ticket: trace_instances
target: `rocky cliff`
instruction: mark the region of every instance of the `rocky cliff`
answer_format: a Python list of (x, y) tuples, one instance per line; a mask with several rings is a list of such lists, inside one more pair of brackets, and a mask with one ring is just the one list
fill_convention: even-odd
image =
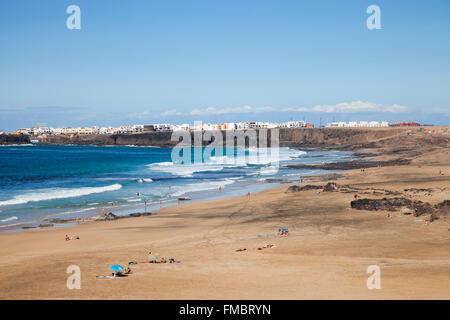
[(0, 145), (22, 144), (28, 144), (30, 143), (30, 139), (29, 136), (22, 135), (2, 134), (0, 136)]

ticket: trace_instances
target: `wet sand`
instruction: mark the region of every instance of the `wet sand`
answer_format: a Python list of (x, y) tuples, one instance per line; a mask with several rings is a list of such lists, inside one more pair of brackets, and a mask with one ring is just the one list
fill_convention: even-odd
[[(450, 299), (450, 221), (447, 214), (430, 224), (425, 224), (426, 216), (416, 217), (396, 212), (368, 211), (349, 209), (355, 193), (335, 192), (320, 192), (313, 190), (285, 193), (289, 184), (254, 195), (193, 203), (184, 202), (180, 205), (160, 210), (157, 215), (111, 221), (91, 222), (71, 227), (0, 234), (0, 299)], [(425, 201), (434, 204), (450, 199), (450, 157), (448, 148), (430, 146), (422, 155), (411, 157), (409, 165), (374, 167), (364, 169), (344, 170), (336, 181), (338, 185), (349, 185), (363, 190), (359, 197), (375, 198), (386, 196), (373, 193), (373, 189), (384, 189), (397, 192), (410, 199)], [(115, 264), (125, 265), (130, 261), (144, 262), (149, 250), (182, 262), (177, 264), (144, 264), (132, 265), (133, 274), (125, 278), (97, 279), (96, 275), (111, 275), (108, 266)], [(67, 277), (66, 268), (71, 265), (78, 265), (81, 269), (81, 290), (69, 290), (66, 286)], [(378, 265), (381, 269), (381, 290), (369, 290), (366, 285), (367, 277), (366, 268), (371, 265)], [(409, 155), (392, 152), (392, 148), (361, 150), (379, 156), (370, 158), (384, 161)], [(323, 185), (330, 180), (326, 177), (308, 177), (307, 184)], [(276, 235), (279, 227), (289, 227), (289, 235), (285, 237)], [(65, 234), (81, 236), (79, 240), (64, 241)], [(429, 189), (429, 191), (404, 192), (408, 188)], [(276, 244), (274, 248), (256, 249), (267, 244)], [(247, 251), (236, 252), (241, 247)]]

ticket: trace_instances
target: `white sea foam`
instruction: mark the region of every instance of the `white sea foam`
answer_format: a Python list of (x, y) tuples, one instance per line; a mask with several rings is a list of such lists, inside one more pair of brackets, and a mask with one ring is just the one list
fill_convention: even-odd
[(150, 170), (169, 173), (175, 175), (187, 177), (191, 177), (195, 172), (219, 171), (227, 167), (244, 167), (250, 165), (269, 165), (273, 166), (278, 162), (291, 160), (304, 154), (307, 152), (288, 148), (249, 148), (247, 154), (243, 150), (239, 150), (237, 155), (230, 155), (212, 156), (204, 162), (200, 163), (182, 164), (175, 164), (172, 162), (162, 162), (150, 164), (148, 166)]
[(4, 225), (0, 225), (0, 228), (5, 228), (12, 227), (14, 226), (23, 224), (23, 222), (18, 222), (20, 223), (16, 223)]
[(84, 187), (75, 189), (65, 188), (46, 189), (42, 189), (41, 192), (33, 192), (15, 196), (15, 197), (9, 200), (0, 201), (0, 206), (11, 205), (24, 204), (30, 202), (36, 202), (48, 200), (77, 197), (84, 196), (91, 194), (101, 193), (110, 191), (114, 191), (118, 190), (122, 188), (122, 184), (114, 184), (109, 186), (99, 187)]
[(173, 175), (188, 177), (192, 176), (196, 172), (219, 171), (223, 169), (223, 166), (211, 163), (175, 164), (171, 162), (162, 162), (160, 163), (156, 163), (148, 165), (148, 166), (152, 171), (156, 171), (169, 173)]
[(124, 145), (127, 147), (133, 147), (148, 148), (161, 148), (158, 146), (147, 146), (131, 145)]
[(10, 144), (8, 145), (0, 145), (0, 147), (16, 147), (20, 146), (18, 147), (25, 146), (33, 146), (33, 144)]
[(146, 183), (151, 182), (153, 181), (153, 180), (149, 178), (146, 178), (142, 179), (140, 178), (136, 180), (136, 182), (141, 183), (148, 182)]
[(19, 218), (15, 216), (13, 216), (0, 220), (0, 222), (7, 222), (19, 219)]
[(233, 180), (226, 178), (228, 179), (219, 180), (188, 184), (182, 186), (178, 186), (172, 187), (173, 191), (172, 195), (176, 197), (194, 192), (213, 190), (229, 185), (235, 182), (235, 180)]
[(267, 167), (264, 167), (260, 169), (260, 175), (274, 175), (278, 173), (279, 168), (276, 166), (271, 166)]

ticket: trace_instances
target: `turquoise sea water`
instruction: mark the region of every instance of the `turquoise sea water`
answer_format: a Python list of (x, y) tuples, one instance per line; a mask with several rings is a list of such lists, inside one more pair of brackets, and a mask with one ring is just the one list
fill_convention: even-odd
[[(23, 226), (41, 223), (46, 218), (80, 218), (98, 214), (104, 210), (118, 214), (127, 214), (133, 212), (144, 212), (146, 202), (147, 210), (159, 209), (161, 200), (163, 206), (176, 204), (178, 197), (189, 197), (194, 201), (212, 198), (236, 196), (259, 191), (279, 185), (282, 181), (296, 181), (302, 176), (323, 173), (319, 170), (283, 168), (285, 164), (334, 162), (347, 160), (353, 156), (350, 152), (326, 151), (302, 151), (288, 148), (241, 150), (222, 150), (221, 154), (207, 154), (204, 148), (199, 151), (204, 156), (200, 161), (185, 164), (172, 162), (172, 149), (166, 148), (123, 146), (100, 147), (94, 146), (28, 146), (0, 146), (0, 231), (19, 229)], [(192, 157), (196, 151), (192, 149)]]

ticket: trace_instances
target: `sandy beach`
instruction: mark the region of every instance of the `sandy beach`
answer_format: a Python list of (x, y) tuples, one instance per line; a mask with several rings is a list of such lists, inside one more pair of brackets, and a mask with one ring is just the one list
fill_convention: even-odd
[[(334, 180), (339, 188), (328, 193), (317, 189), (286, 193), (289, 184), (249, 196), (192, 203), (184, 202), (180, 205), (164, 209), (150, 216), (99, 222), (90, 222), (70, 227), (0, 234), (0, 299), (450, 299), (450, 222), (448, 214), (437, 215), (438, 219), (428, 223), (430, 215), (405, 215), (400, 211), (368, 211), (349, 208), (354, 197), (375, 199), (399, 197), (426, 202), (434, 205), (450, 198), (450, 157), (448, 147), (428, 146), (419, 152), (413, 147), (399, 151), (390, 146), (361, 150), (368, 154), (366, 159), (387, 160), (402, 157), (412, 161), (408, 164), (348, 170), (343, 170), (339, 176), (311, 177), (298, 186), (311, 185), (321, 186)], [(109, 266), (115, 264), (127, 265), (129, 261), (144, 262), (149, 251), (158, 252), (162, 257), (173, 258), (182, 262), (174, 264), (141, 263), (130, 266), (133, 272), (129, 277), (110, 279), (97, 279), (98, 275), (110, 275)], [(66, 270), (69, 265), (79, 265), (81, 272), (81, 290), (68, 290), (65, 284), (69, 275)], [(366, 284), (369, 275), (366, 271), (369, 265), (378, 265), (381, 271), (381, 289), (369, 290)], [(289, 236), (276, 235), (280, 227), (289, 229)], [(79, 240), (64, 241), (66, 235), (79, 235)], [(269, 243), (276, 246), (258, 250)]]

